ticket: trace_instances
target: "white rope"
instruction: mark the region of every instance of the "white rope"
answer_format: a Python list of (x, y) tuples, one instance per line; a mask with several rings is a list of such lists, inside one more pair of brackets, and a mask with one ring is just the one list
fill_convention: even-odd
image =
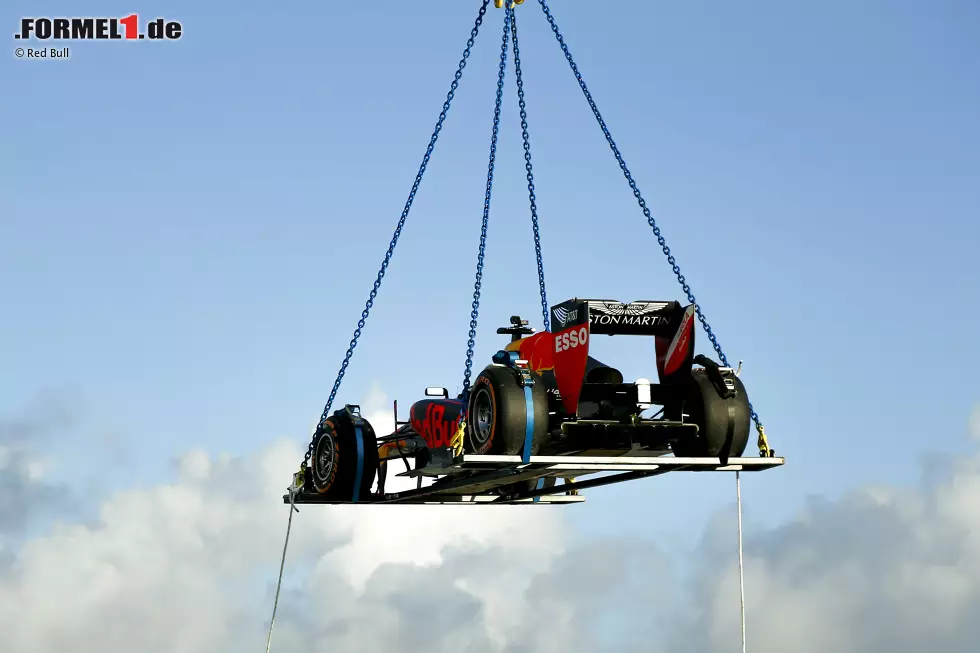
[(740, 604), (741, 632), (742, 653), (746, 653), (745, 603), (743, 561), (742, 530), (742, 510), (740, 486), (740, 472), (736, 471), (735, 475), (736, 481), (737, 506), (738, 522), (738, 560), (739, 570)]
[(278, 581), (276, 591), (273, 610), (269, 630), (266, 653), (270, 653), (272, 640), (273, 631), (281, 588), (282, 584), (286, 554), (290, 535), (293, 512), (298, 512), (298, 510), (293, 502), (295, 492), (294, 488), (290, 488), (290, 502), (289, 515)]

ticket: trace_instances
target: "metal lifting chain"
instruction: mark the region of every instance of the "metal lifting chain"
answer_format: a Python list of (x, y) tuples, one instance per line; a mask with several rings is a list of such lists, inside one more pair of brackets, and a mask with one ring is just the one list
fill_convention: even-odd
[(541, 246), (539, 226), (534, 188), (526, 108), (520, 59), (516, 16), (512, 7), (507, 11), (511, 13), (515, 74), (518, 91), (526, 175), (527, 180), (536, 257), (544, 330), (550, 331), (550, 323)]
[[(728, 361), (681, 271), (644, 199), (606, 125), (570, 52), (545, 0), (539, 0), (540, 5), (577, 80), (601, 128), (606, 139), (618, 162), (643, 212), (686, 295), (690, 303), (694, 305), (697, 316), (723, 365), (730, 367)], [(771, 455), (762, 425), (757, 413), (749, 402), (750, 413), (759, 433), (759, 448), (763, 456)]]
[(306, 467), (312, 455), (320, 425), (329, 415), (332, 404), (335, 399), (343, 378), (379, 289), (424, 174), (450, 107), (486, 12), (490, 0), (483, 0), (453, 80), (413, 185), (387, 251), (383, 262), (352, 338), (312, 440), (304, 457), (303, 467)]
[(470, 326), (468, 337), (462, 395), (465, 399), (469, 393), (475, 344), (475, 338), (479, 312), (479, 304), (483, 273), (493, 179), (505, 74), (508, 42), (511, 23), (512, 12), (509, 8), (506, 13), (501, 46), (491, 143), (479, 250), (474, 287)]

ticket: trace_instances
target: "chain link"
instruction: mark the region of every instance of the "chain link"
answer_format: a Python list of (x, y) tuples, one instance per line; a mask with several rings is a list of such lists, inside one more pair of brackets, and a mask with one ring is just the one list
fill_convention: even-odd
[[(690, 303), (694, 305), (697, 316), (722, 364), (726, 366), (730, 366), (726, 357), (716, 337), (703, 314), (690, 288), (645, 201), (606, 125), (570, 52), (545, 0), (538, 0), (567, 60), (601, 128), (606, 139), (618, 162), (640, 207), (670, 264)], [(756, 411), (749, 403), (751, 416), (758, 429), (762, 430), (762, 425)]]
[(466, 354), (465, 368), (462, 389), (462, 396), (467, 397), (469, 392), (479, 311), (479, 305), (484, 265), (490, 206), (502, 101), (512, 10), (508, 9), (505, 14), (495, 104), (487, 180), (478, 258), (475, 278), (471, 317)]
[(536, 257), (544, 330), (550, 331), (550, 323), (542, 255), (540, 235), (532, 168), (529, 138), (527, 116), (519, 49), (516, 15), (511, 7), (512, 19), (512, 33), (515, 73), (519, 102), (525, 164)]
[(479, 12), (455, 74), (418, 172), (399, 220), (383, 262), (352, 338), (325, 407), (304, 458), (304, 466), (308, 465), (316, 442), (316, 437), (322, 423), (329, 415), (332, 406), (377, 294), (421, 182), (453, 99), (485, 15), (490, 0), (483, 0)]

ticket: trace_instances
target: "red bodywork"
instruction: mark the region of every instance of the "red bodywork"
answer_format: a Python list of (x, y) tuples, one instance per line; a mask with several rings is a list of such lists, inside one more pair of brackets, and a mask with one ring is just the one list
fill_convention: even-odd
[(582, 324), (573, 325), (556, 332), (543, 332), (530, 336), (508, 346), (508, 350), (516, 350), (521, 359), (527, 360), (530, 368), (538, 373), (553, 370), (559, 394), (567, 414), (572, 415), (577, 413), (578, 402), (587, 366), (589, 346), (589, 326), (587, 322)]
[(423, 439), (429, 448), (436, 448), (450, 446), (452, 437), (456, 432), (463, 417), (465, 408), (461, 400), (441, 398), (420, 400), (412, 405), (409, 418), (412, 427)]
[(693, 357), (694, 323), (695, 312), (693, 303), (685, 308), (678, 327), (672, 335), (657, 335), (655, 339), (657, 367), (659, 379), (663, 383), (669, 380), (679, 372), (687, 373), (690, 369)]
[[(553, 318), (561, 315), (565, 321), (563, 328), (552, 332), (542, 332), (509, 344), (506, 350), (517, 351), (521, 359), (527, 360), (530, 367), (537, 372), (552, 371), (566, 414), (575, 415), (589, 363), (589, 347), (592, 335), (592, 316), (589, 306), (590, 300), (571, 300), (562, 304), (565, 310), (553, 309)], [(647, 312), (649, 317), (638, 327), (635, 322), (619, 331), (617, 326), (609, 327), (607, 322), (598, 322), (598, 333), (630, 333), (655, 336), (656, 364), (660, 383), (671, 383), (689, 373), (693, 362), (695, 310), (694, 305), (683, 306), (677, 302), (642, 302), (657, 307)], [(562, 324), (558, 319), (552, 319), (555, 324)], [(607, 306), (613, 303), (602, 301)], [(599, 319), (606, 319), (601, 313)]]
[[(553, 332), (541, 332), (507, 344), (505, 350), (518, 353), (520, 359), (528, 361), (528, 366), (539, 374), (552, 371), (566, 415), (578, 414), (578, 404), (589, 363), (589, 348), (592, 330), (588, 300), (571, 300), (563, 305), (572, 307), (563, 314), (567, 317), (565, 327)], [(635, 335), (654, 335), (657, 371), (661, 383), (669, 383), (689, 373), (692, 365), (694, 350), (694, 330), (695, 312), (693, 304), (683, 307), (678, 302), (658, 303), (655, 322), (644, 332)], [(466, 407), (460, 399), (439, 398), (418, 401), (411, 407), (409, 419), (412, 427), (431, 448), (451, 446), (451, 440), (465, 414)], [(599, 333), (619, 333), (599, 322), (596, 328)]]

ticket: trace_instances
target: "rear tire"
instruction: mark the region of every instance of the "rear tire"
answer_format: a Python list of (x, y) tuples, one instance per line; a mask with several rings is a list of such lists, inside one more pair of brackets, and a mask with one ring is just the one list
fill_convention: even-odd
[(343, 502), (354, 501), (356, 493), (358, 502), (368, 497), (378, 471), (379, 461), (375, 432), (368, 421), (361, 417), (360, 450), (360, 482), (357, 494), (355, 488), (359, 464), (357, 431), (353, 419), (345, 409), (336, 411), (320, 425), (315, 442), (311, 470), (314, 489), (322, 497), (329, 500)]
[[(672, 444), (673, 454), (678, 457), (717, 457), (724, 461), (731, 457), (739, 457), (745, 452), (751, 428), (751, 416), (747, 394), (744, 386), (738, 377), (733, 376), (737, 396), (725, 399), (721, 396), (704, 369), (698, 368), (692, 371), (683, 388), (683, 410), (688, 416), (685, 421), (693, 422), (699, 427), (698, 435)], [(670, 419), (680, 419), (678, 415)]]
[[(520, 455), (523, 451), (527, 422), (527, 409), (524, 389), (520, 384), (519, 373), (514, 369), (501, 365), (489, 365), (479, 375), (471, 388), (467, 411), (467, 422), (464, 449), (467, 454)], [(534, 384), (531, 390), (534, 420), (533, 429), (532, 454), (537, 454), (547, 436), (549, 423), (548, 394), (540, 374), (532, 372)]]

